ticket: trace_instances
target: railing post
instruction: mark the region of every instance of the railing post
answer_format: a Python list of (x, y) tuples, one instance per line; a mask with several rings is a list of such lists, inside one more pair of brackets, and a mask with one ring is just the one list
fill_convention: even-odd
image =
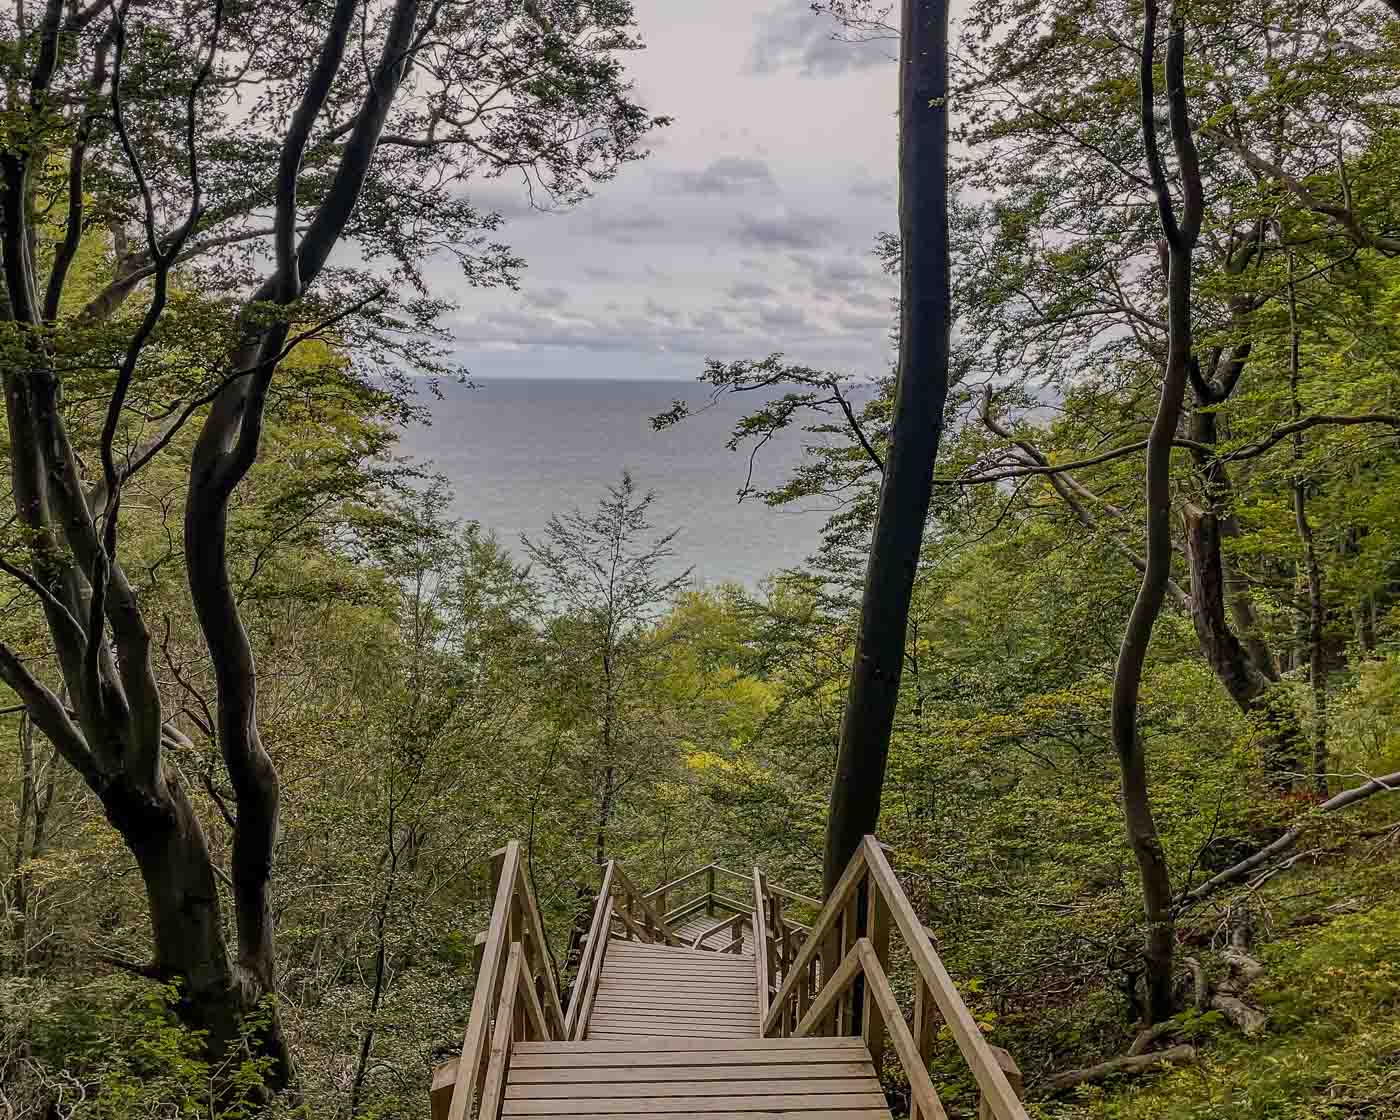
[[(867, 877), (863, 893), (866, 905), (865, 930), (881, 968), (888, 974), (889, 952), (889, 910), (884, 898)], [(882, 1018), (877, 1016), (875, 1021), (862, 1020), (862, 1034), (866, 1041), (876, 1070), (880, 1070), (886, 1038), (885, 1025)], [(871, 1006), (869, 987), (867, 983), (864, 995), (864, 1006), (867, 1011)]]
[[(926, 1070), (932, 1058), (936, 1022), (934, 1013), (935, 1007), (928, 986), (921, 976), (916, 971), (912, 1032), (919, 1058)], [(916, 1102), (911, 1102), (910, 1120), (933, 1120), (921, 1115)]]
[(710, 866), (707, 870), (706, 877), (707, 900), (706, 905), (706, 911), (708, 916), (714, 916), (716, 910), (715, 906), (716, 882), (716, 872), (714, 867)]
[[(989, 1048), (1017, 1097), (1024, 1099), (1024, 1082), (1022, 1074), (1017, 1064), (1009, 1052), (1003, 1048), (994, 1045)], [(990, 1101), (984, 1094), (979, 1102), (978, 1120), (999, 1120)]]

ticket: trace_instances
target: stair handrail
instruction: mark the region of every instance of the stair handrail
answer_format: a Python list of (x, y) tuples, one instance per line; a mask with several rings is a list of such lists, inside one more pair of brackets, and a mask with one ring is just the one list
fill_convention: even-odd
[[(557, 976), (519, 841), (512, 841), (491, 856), (496, 881), (491, 920), (483, 938), (472, 1005), (459, 1059), (440, 1066), (434, 1077), (434, 1114), (449, 1120), (468, 1120), (470, 1116), (493, 1120), (499, 1111), (499, 1095), (488, 1097), (490, 1086), (503, 1083), (511, 1045), (517, 1037), (548, 1041), (563, 1039), (565, 1017), (559, 998)], [(446, 1110), (437, 1107), (451, 1086)], [(524, 1012), (522, 1025), (517, 1029), (517, 1012)]]
[(614, 922), (621, 924), (621, 937), (677, 947), (683, 943), (682, 938), (638, 889), (617, 861), (611, 859), (605, 866), (582, 956), (575, 977), (563, 1026), (562, 1038), (578, 1042), (584, 1038), (595, 999), (608, 944), (615, 935)]
[(760, 1032), (768, 1012), (771, 990), (775, 977), (769, 951), (769, 909), (771, 896), (767, 888), (766, 878), (760, 868), (754, 867), (752, 875), (752, 883), (754, 904), (753, 919), (755, 974), (758, 998), (758, 1023)]
[[(616, 909), (617, 916), (625, 915), (645, 932), (644, 941), (661, 941), (670, 946), (679, 946), (683, 944), (682, 938), (628, 877), (623, 868), (614, 861), (615, 871), (612, 889), (625, 905)], [(638, 909), (642, 919), (638, 922)]]
[[(615, 861), (609, 861), (605, 866), (600, 889), (595, 898), (594, 912), (572, 988), (565, 1022), (564, 1039), (574, 1040), (581, 1037), (580, 1017), (585, 1003), (591, 1004), (596, 987), (611, 920), (612, 881), (615, 873)], [(586, 1015), (582, 1021), (586, 1024)]]
[[(878, 1067), (885, 1034), (889, 1034), (912, 1087), (917, 1083), (910, 1120), (939, 1120), (944, 1114), (926, 1074), (934, 1037), (934, 1009), (940, 1013), (981, 1091), (983, 1114), (999, 1120), (1029, 1120), (1007, 1073), (1019, 1076), (1011, 1057), (986, 1041), (933, 946), (875, 837), (866, 836), (846, 867), (787, 970), (763, 1021), (762, 1037), (800, 1037), (811, 1034), (862, 1034)], [(894, 1000), (886, 972), (891, 918), (905, 945), (916, 970), (912, 1032)]]

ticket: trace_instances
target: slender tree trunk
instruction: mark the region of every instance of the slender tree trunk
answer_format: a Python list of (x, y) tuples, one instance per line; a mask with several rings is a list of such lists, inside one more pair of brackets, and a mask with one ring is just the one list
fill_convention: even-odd
[[(1324, 802), (1329, 795), (1328, 780), (1329, 763), (1326, 676), (1323, 638), (1325, 618), (1321, 570), (1317, 555), (1313, 530), (1307, 514), (1307, 487), (1301, 465), (1305, 444), (1301, 431), (1293, 437), (1294, 462), (1293, 501), (1297, 531), (1302, 548), (1308, 600), (1307, 637), (1309, 676), (1313, 707), (1311, 774), (1313, 789)], [(1299, 395), (1300, 377), (1300, 343), (1293, 255), (1290, 251), (1288, 258), (1288, 296), (1290, 335), (1290, 385), (1292, 409), (1295, 421), (1302, 415)]]
[(1176, 215), (1156, 135), (1154, 62), (1158, 8), (1156, 0), (1147, 0), (1140, 67), (1141, 127), (1163, 233), (1167, 296), (1168, 345), (1159, 404), (1147, 442), (1145, 494), (1146, 518), (1145, 571), (1126, 626), (1114, 675), (1111, 716), (1112, 739), (1119, 759), (1125, 829), (1139, 868), (1146, 923), (1144, 957), (1149, 1025), (1171, 1016), (1173, 1009), (1172, 978), (1175, 931), (1169, 870), (1151, 806), (1146, 754), (1138, 727), (1138, 705), (1143, 671), (1154, 627), (1164, 602), (1171, 575), (1171, 455), (1182, 413), (1192, 354), (1192, 254), (1200, 232), (1204, 203), (1196, 152), (1189, 126), (1184, 74), (1185, 26), (1179, 4), (1173, 7), (1165, 70), (1172, 136), (1185, 197), (1181, 220)]
[(830, 892), (866, 833), (875, 831), (901, 679), (909, 611), (928, 509), (948, 387), (951, 319), (947, 157), (948, 9), (946, 0), (903, 0), (900, 66), (900, 225), (902, 254), (900, 348), (893, 417), (862, 602), (861, 613), (832, 789), (824, 861), (824, 887)]

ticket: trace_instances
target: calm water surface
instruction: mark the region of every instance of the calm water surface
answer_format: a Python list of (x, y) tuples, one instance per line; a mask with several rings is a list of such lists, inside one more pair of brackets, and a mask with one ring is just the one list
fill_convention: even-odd
[[(429, 461), (454, 484), (457, 517), (477, 520), (519, 553), (519, 534), (540, 535), (551, 513), (593, 507), (608, 484), (616, 484), (624, 468), (631, 471), (639, 488), (658, 492), (651, 519), (658, 532), (677, 528), (677, 569), (693, 565), (696, 578), (706, 582), (739, 581), (751, 587), (780, 568), (799, 564), (815, 550), (827, 512), (818, 507), (771, 509), (753, 497), (739, 504), (736, 494), (747, 476), (748, 450), (730, 452), (725, 445), (734, 420), (760, 403), (753, 393), (726, 399), (662, 433), (653, 431), (649, 419), (680, 397), (697, 409), (709, 401), (708, 388), (689, 382), (657, 381), (515, 379), (483, 381), (474, 389), (445, 385), (445, 399), (431, 403), (432, 425), (403, 431), (402, 449), (417, 459)], [(756, 485), (776, 485), (800, 459), (804, 433), (789, 431), (763, 448), (755, 467)]]

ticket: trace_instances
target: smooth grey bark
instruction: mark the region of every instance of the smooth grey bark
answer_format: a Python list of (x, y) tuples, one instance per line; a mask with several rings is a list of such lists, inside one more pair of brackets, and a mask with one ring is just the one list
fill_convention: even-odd
[(824, 888), (830, 892), (866, 833), (875, 832), (902, 671), (911, 599), (931, 497), (933, 471), (941, 436), (948, 388), (952, 314), (948, 216), (948, 9), (946, 0), (903, 0), (900, 63), (900, 229), (902, 252), (899, 357), (892, 423), (864, 587), (859, 624), (831, 794), (824, 858)]

